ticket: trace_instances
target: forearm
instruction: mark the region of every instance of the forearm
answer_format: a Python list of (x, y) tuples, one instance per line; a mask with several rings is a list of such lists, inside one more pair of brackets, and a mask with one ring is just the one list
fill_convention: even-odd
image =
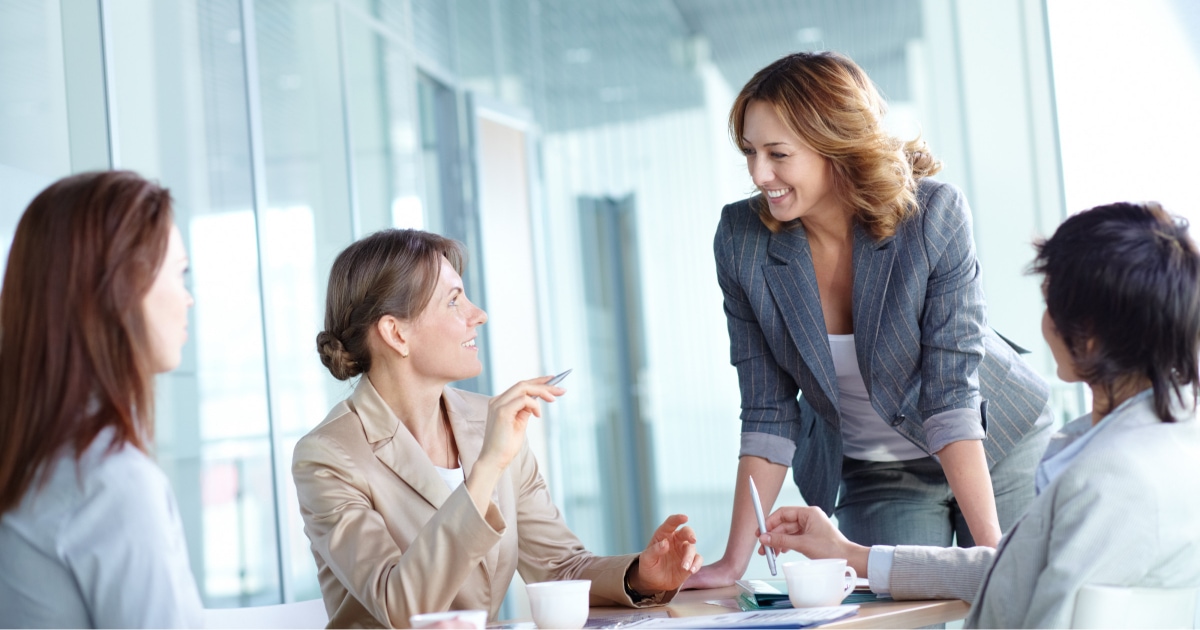
[(502, 474), (504, 470), (481, 459), (473, 468), (470, 474), (464, 482), (473, 503), (480, 514), (484, 515), (488, 514), (492, 496)]
[(748, 480), (753, 477), (761, 501), (764, 514), (770, 513), (779, 494), (789, 468), (755, 456), (742, 456), (739, 461), (730, 530), (725, 553), (721, 562), (732, 569), (740, 576), (746, 569), (754, 551), (757, 539), (756, 533), (758, 526), (750, 493)]
[(1002, 534), (999, 525), (993, 489), (981, 440), (963, 440), (950, 443), (937, 453), (951, 489), (964, 516), (976, 544), (995, 548)]

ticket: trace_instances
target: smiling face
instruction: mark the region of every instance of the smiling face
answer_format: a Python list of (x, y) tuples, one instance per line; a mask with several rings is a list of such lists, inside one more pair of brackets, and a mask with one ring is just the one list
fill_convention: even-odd
[(189, 266), (180, 231), (172, 225), (165, 257), (149, 290), (143, 299), (143, 309), (151, 356), (151, 364), (157, 374), (175, 369), (181, 362), (182, 348), (187, 339), (188, 309), (195, 303), (185, 284), (184, 274)]
[(742, 141), (742, 151), (746, 157), (748, 170), (756, 186), (765, 194), (772, 217), (783, 223), (802, 218), (815, 218), (834, 213), (844, 214), (834, 189), (834, 183), (828, 160), (813, 150), (798, 136), (789, 129), (770, 105), (762, 101), (751, 101), (746, 110)]
[(438, 282), (430, 301), (409, 328), (406, 336), (413, 370), (434, 380), (451, 382), (477, 376), (482, 369), (475, 341), (477, 334), (476, 328), (487, 321), (487, 314), (468, 300), (464, 292), (462, 280), (449, 261), (442, 258)]

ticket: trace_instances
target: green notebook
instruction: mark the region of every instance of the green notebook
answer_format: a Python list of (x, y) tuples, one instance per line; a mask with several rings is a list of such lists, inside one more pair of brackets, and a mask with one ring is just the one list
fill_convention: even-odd
[(747, 580), (739, 580), (735, 582), (739, 590), (739, 606), (743, 600), (755, 608), (747, 608), (743, 606), (743, 610), (787, 607), (791, 606), (787, 593), (787, 585), (784, 579), (770, 580), (751, 579)]

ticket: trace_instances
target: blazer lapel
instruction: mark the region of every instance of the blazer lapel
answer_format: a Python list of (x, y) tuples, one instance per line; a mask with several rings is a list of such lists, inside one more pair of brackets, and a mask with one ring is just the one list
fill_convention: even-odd
[(441, 507), (451, 494), (446, 484), (437, 473), (431, 461), (412, 435), (402, 424), (371, 384), (368, 376), (363, 376), (351, 397), (351, 405), (362, 423), (366, 437), (378, 459), (398, 475), (400, 479), (416, 491), (436, 509)]
[(801, 356), (814, 376), (827, 399), (836, 407), (838, 403), (838, 390), (836, 384), (836, 374), (829, 345), (811, 253), (803, 226), (798, 226), (791, 230), (771, 234), (766, 253), (781, 264), (764, 264), (763, 271), (768, 287)]
[(854, 248), (853, 257), (854, 271), (852, 305), (856, 352), (860, 371), (870, 393), (873, 362), (878, 334), (892, 267), (895, 257), (895, 248), (891, 247), (894, 236), (879, 242), (874, 241), (859, 224), (854, 224)]

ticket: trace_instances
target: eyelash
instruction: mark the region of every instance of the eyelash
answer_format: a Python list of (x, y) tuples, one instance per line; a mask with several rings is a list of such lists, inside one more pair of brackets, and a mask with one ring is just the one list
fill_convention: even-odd
[[(789, 156), (786, 154), (775, 152), (773, 152), (768, 155), (773, 159), (783, 159)], [(742, 150), (743, 155), (747, 157), (754, 155), (756, 153), (754, 149), (744, 148)]]

